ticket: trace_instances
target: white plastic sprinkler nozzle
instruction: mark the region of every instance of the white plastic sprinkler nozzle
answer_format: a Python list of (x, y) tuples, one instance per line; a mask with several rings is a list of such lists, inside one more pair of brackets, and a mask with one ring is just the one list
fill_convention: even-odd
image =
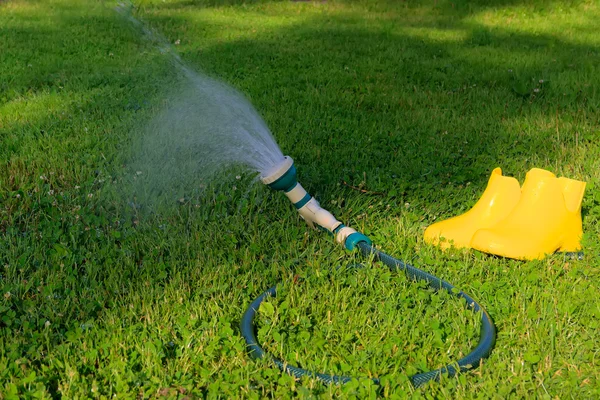
[(276, 190), (284, 190), (285, 188), (277, 186), (285, 182), (281, 179), (284, 175), (288, 176), (290, 183), (297, 183), (296, 173), (293, 160), (290, 156), (285, 156), (283, 161), (280, 163), (275, 165), (269, 169), (261, 179), (263, 183)]
[(337, 242), (345, 245), (345, 247), (351, 250), (358, 242), (362, 241), (371, 242), (367, 237), (352, 228), (345, 226), (339, 221), (328, 211), (321, 207), (317, 200), (313, 197), (298, 183), (296, 170), (292, 158), (286, 155), (284, 159), (281, 163), (274, 166), (261, 178), (262, 182), (272, 189), (282, 191), (288, 198), (296, 208), (301, 216), (307, 223), (311, 227), (320, 227), (327, 230), (335, 235)]

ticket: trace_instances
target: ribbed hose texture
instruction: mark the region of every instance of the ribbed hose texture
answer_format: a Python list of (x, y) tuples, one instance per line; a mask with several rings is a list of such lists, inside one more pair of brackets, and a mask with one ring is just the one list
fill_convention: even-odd
[[(433, 290), (445, 290), (449, 293), (466, 300), (467, 308), (475, 312), (481, 312), (481, 321), (480, 340), (476, 348), (464, 358), (439, 369), (414, 375), (410, 378), (413, 385), (419, 387), (431, 380), (439, 380), (442, 375), (454, 376), (459, 372), (465, 371), (478, 366), (481, 360), (490, 354), (495, 342), (496, 333), (495, 328), (490, 317), (486, 311), (468, 295), (461, 291), (454, 290), (454, 286), (445, 281), (381, 252), (365, 242), (361, 242), (356, 245), (365, 257), (371, 257), (382, 262), (393, 271), (404, 271), (409, 279), (426, 281)], [(276, 285), (262, 294), (252, 302), (244, 314), (241, 323), (241, 331), (252, 357), (257, 358), (269, 357), (281, 370), (298, 378), (305, 376), (316, 378), (328, 384), (342, 384), (350, 381), (353, 377), (317, 373), (293, 366), (285, 362), (267, 355), (256, 339), (253, 321), (262, 301), (268, 296), (272, 297), (276, 296)], [(378, 378), (372, 378), (375, 383), (379, 383)]]
[(453, 377), (459, 371), (465, 371), (478, 366), (481, 360), (489, 355), (495, 343), (496, 333), (492, 320), (486, 310), (467, 294), (461, 291), (456, 291), (453, 285), (428, 273), (394, 258), (376, 249), (365, 242), (360, 242), (357, 247), (366, 258), (372, 256), (377, 260), (381, 261), (393, 271), (403, 270), (410, 279), (426, 281), (431, 288), (435, 290), (439, 290), (444, 289), (449, 293), (461, 298), (465, 299), (467, 308), (475, 312), (481, 312), (481, 319), (480, 340), (477, 346), (473, 351), (463, 358), (456, 362), (439, 369), (414, 375), (410, 378), (414, 386), (418, 387), (433, 379), (438, 380), (443, 373)]

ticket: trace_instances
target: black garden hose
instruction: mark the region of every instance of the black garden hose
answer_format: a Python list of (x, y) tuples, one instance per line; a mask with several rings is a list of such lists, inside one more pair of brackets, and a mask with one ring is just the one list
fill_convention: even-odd
[[(480, 339), (477, 347), (465, 357), (456, 362), (435, 370), (414, 375), (410, 379), (414, 387), (420, 387), (431, 380), (439, 380), (442, 374), (453, 376), (458, 373), (477, 367), (482, 359), (490, 354), (495, 342), (496, 332), (492, 321), (485, 309), (476, 302), (468, 295), (461, 291), (456, 291), (452, 285), (445, 281), (390, 256), (376, 249), (366, 242), (359, 242), (357, 246), (365, 257), (373, 256), (377, 260), (381, 261), (393, 271), (399, 271), (403, 270), (410, 279), (426, 281), (431, 289), (438, 290), (444, 289), (449, 293), (465, 300), (468, 308), (474, 312), (481, 312), (481, 322)], [(305, 376), (316, 378), (326, 383), (344, 384), (354, 378), (348, 376), (332, 375), (317, 373), (293, 366), (267, 354), (261, 347), (256, 338), (253, 320), (260, 305), (267, 296), (276, 297), (276, 285), (262, 294), (252, 302), (244, 314), (241, 323), (241, 332), (248, 346), (251, 356), (258, 359), (268, 357), (283, 371), (298, 378)], [(378, 384), (379, 380), (375, 377), (373, 381)]]

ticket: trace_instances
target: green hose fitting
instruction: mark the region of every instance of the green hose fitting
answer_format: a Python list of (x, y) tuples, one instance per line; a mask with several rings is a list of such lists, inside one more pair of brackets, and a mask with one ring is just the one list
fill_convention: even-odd
[(365, 235), (359, 232), (352, 228), (346, 226), (341, 223), (334, 231), (333, 233), (336, 237), (338, 242), (343, 244), (347, 250), (351, 251), (355, 249), (358, 244), (362, 242), (366, 243), (367, 245), (371, 245), (372, 241)]
[(351, 251), (355, 249), (359, 243), (364, 242), (368, 245), (372, 245), (372, 242), (368, 237), (363, 234), (359, 232), (354, 232), (356, 233), (351, 233), (346, 239), (344, 243), (344, 245), (346, 249)]

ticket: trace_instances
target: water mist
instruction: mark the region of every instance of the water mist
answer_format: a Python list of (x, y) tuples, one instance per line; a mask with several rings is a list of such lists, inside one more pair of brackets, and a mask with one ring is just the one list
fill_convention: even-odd
[(223, 82), (196, 71), (182, 61), (167, 40), (133, 17), (129, 8), (121, 7), (117, 10), (128, 19), (134, 27), (168, 59), (173, 67), (175, 86), (163, 102), (164, 106), (148, 122), (134, 142), (129, 168), (134, 180), (135, 195), (138, 201), (151, 203), (159, 199), (174, 199), (196, 195), (204, 185), (214, 182), (216, 177), (221, 177), (224, 172), (236, 170), (262, 174), (283, 161), (284, 157), (267, 126), (257, 111), (240, 92)]

